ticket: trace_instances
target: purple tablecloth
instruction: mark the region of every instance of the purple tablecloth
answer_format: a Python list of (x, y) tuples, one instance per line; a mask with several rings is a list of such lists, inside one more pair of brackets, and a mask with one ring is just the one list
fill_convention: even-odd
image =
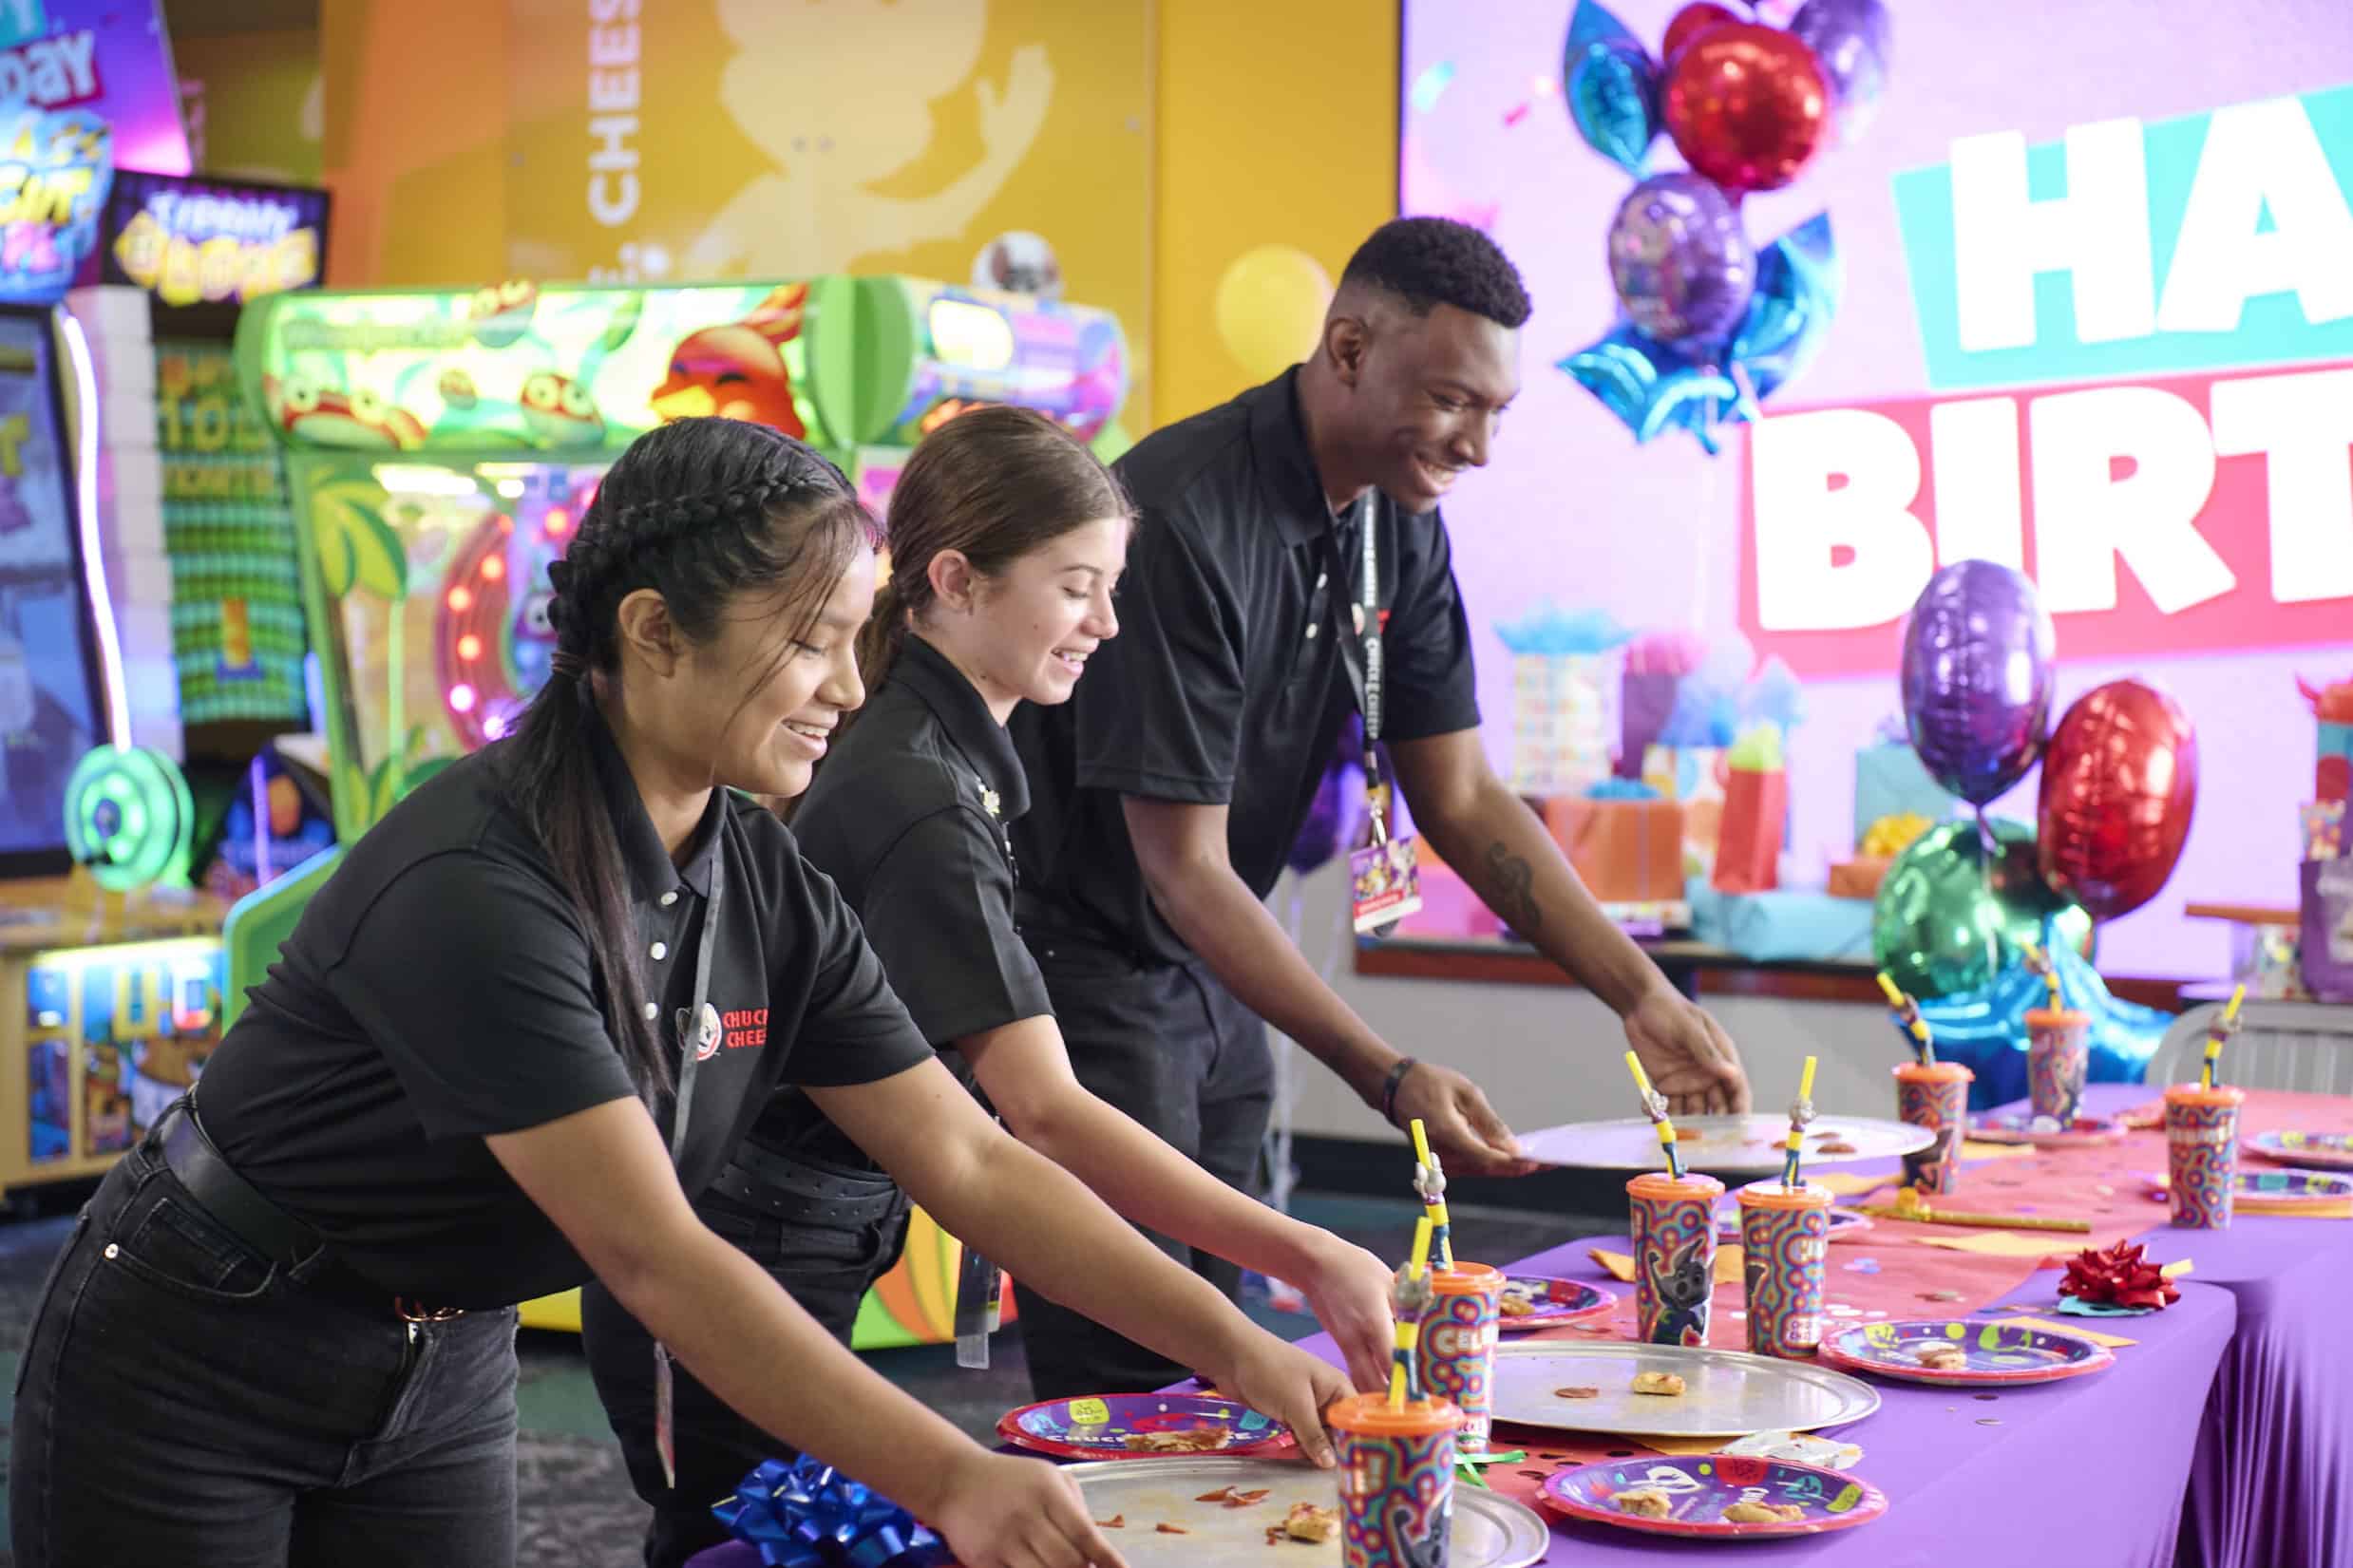
[[(1992, 1568), (2013, 1562), (2088, 1568), (2353, 1568), (2353, 1445), (2346, 1393), (2353, 1384), (2322, 1338), (2330, 1310), (2353, 1298), (2353, 1223), (2241, 1216), (2228, 1232), (2174, 1232), (2158, 1220), (2146, 1236), (2152, 1256), (2196, 1260), (2178, 1303), (2161, 1313), (2097, 1325), (2137, 1341), (2102, 1375), (1982, 1397), (1879, 1381), (1882, 1410), (1842, 1433), (1866, 1450), (1856, 1473), (1882, 1488), (1891, 1504), (1882, 1521), (1846, 1533), (1742, 1546), (1743, 1565), (1869, 1563), (1878, 1568)], [(1654, 1561), (1717, 1548), (1555, 1519), (1547, 1565)], [(1589, 1237), (1512, 1264), (1512, 1272), (1603, 1280), (1586, 1255)], [(2058, 1273), (2045, 1271), (1999, 1300), (2047, 1314), (2055, 1307)], [(2092, 1086), (2086, 1109), (2107, 1115), (2151, 1097), (2141, 1086)], [(691, 1568), (759, 1568), (752, 1549), (732, 1545), (698, 1555)], [(1304, 1343), (1337, 1362), (1325, 1337)]]
[[(2229, 1292), (2236, 1301), (2236, 1329), (2211, 1394), (2191, 1474), (2179, 1560), (2187, 1568), (2353, 1568), (2353, 1379), (2327, 1335), (2326, 1322), (2353, 1299), (2353, 1222), (2240, 1216), (2223, 1232), (2176, 1231), (2160, 1223), (2146, 1238), (2150, 1256), (2164, 1261), (2193, 1256), (2195, 1281)], [(2093, 1086), (2086, 1093), (2087, 1110), (2110, 1115), (2150, 1098), (2143, 1086)]]

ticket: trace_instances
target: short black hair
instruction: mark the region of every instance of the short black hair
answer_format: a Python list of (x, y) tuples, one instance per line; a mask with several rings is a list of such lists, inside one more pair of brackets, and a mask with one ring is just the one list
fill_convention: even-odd
[(1342, 285), (1359, 281), (1401, 297), (1417, 315), (1426, 315), (1436, 304), (1450, 305), (1514, 330), (1523, 326), (1531, 312), (1531, 302), (1516, 267), (1488, 235), (1468, 224), (1443, 217), (1419, 217), (1395, 218), (1376, 229), (1353, 254), (1342, 275)]

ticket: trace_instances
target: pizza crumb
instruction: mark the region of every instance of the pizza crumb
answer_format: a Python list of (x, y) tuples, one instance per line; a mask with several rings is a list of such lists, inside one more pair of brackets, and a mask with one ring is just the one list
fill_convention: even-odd
[(1568, 1400), (1585, 1400), (1599, 1397), (1601, 1390), (1594, 1387), (1566, 1387), (1553, 1389), (1554, 1397)]
[(1687, 1390), (1684, 1380), (1678, 1374), (1656, 1371), (1645, 1371), (1636, 1374), (1631, 1386), (1632, 1391), (1638, 1394), (1667, 1396), (1679, 1396)]
[(1098, 1520), (1094, 1521), (1099, 1527), (1116, 1529), (1125, 1527), (1124, 1514), (1117, 1514), (1107, 1520)]
[(1180, 1535), (1191, 1533), (1187, 1528), (1168, 1522), (1163, 1521), (1156, 1524), (1155, 1528), (1158, 1533), (1173, 1535)]

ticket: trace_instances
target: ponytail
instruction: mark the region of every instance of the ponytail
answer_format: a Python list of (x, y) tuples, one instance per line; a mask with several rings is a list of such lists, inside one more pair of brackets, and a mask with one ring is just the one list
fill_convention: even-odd
[(548, 682), (529, 706), (514, 731), (510, 752), (509, 798), (541, 841), (584, 922), (595, 973), (601, 978), (605, 1024), (648, 1107), (673, 1087), (671, 1071), (655, 1030), (645, 1016), (646, 997), (637, 966), (626, 895), (621, 847), (597, 767), (582, 765), (590, 750), (592, 684), (577, 658), (560, 654)]
[[(886, 681), (903, 645), (908, 628), (908, 613), (895, 579), (886, 579), (877, 590), (868, 618), (857, 635), (854, 652), (862, 683), (869, 696)], [(843, 712), (837, 722), (837, 741), (864, 710), (863, 707)]]

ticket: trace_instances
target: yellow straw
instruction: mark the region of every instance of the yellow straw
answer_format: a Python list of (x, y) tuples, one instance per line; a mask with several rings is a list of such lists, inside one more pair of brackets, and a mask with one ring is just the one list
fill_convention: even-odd
[[(1451, 1221), (1442, 1191), (1427, 1201), (1426, 1210), (1436, 1235), (1440, 1268), (1451, 1271), (1453, 1267), (1451, 1240)], [(1415, 1118), (1409, 1123), (1417, 1162), (1435, 1173), (1439, 1168), (1430, 1149), (1423, 1119)]]
[[(1910, 999), (1883, 970), (1875, 975), (1891, 1008), (1915, 1042), (1917, 1054), (1924, 1066), (1933, 1066), (1935, 1061), (1933, 1037), (1925, 1017), (1919, 1016)], [(1908, 1008), (1916, 1014), (1906, 1024), (1903, 1016)]]
[[(1414, 1354), (1420, 1325), (1418, 1317), (1400, 1313), (1397, 1317), (1395, 1346), (1388, 1402), (1393, 1410), (1403, 1410), (1406, 1401), (1406, 1383), (1409, 1367)], [(1417, 1220), (1414, 1239), (1406, 1275), (1410, 1281), (1419, 1281), (1426, 1267), (1433, 1235), (1432, 1223), (1426, 1215)]]
[[(1786, 1188), (1793, 1189), (1798, 1186), (1803, 1124), (1793, 1113), (1787, 1137), (1783, 1183)], [(1805, 1059), (1797, 1100), (1801, 1106), (1810, 1101), (1817, 1064), (1817, 1057), (1810, 1055)]]
[(2209, 1031), (2201, 1069), (2201, 1086), (2210, 1090), (2216, 1086), (2221, 1053), (2225, 1037), (2237, 1016), (2247, 988), (2242, 984), (2235, 988), (2232, 996), (2216, 1027)]
[(1673, 1124), (1663, 1108), (1652, 1109), (1654, 1092), (1635, 1051), (1629, 1049), (1624, 1058), (1638, 1086), (1645, 1113), (1653, 1118), (1671, 1176), (1679, 1181), (1684, 1171)]

